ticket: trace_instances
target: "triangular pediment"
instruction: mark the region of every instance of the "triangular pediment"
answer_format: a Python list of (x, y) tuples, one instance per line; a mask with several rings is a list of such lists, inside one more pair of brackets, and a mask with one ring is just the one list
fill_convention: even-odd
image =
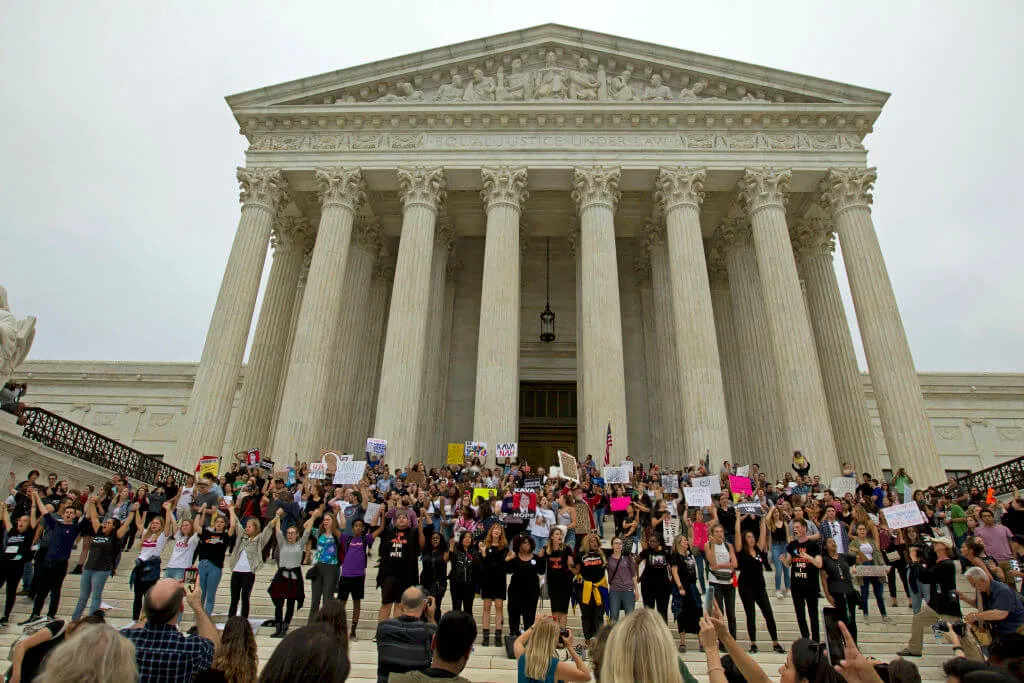
[(270, 108), (317, 108), (343, 106), (392, 108), (397, 105), (437, 106), (502, 104), (547, 105), (560, 103), (584, 104), (731, 104), (753, 108), (789, 104), (821, 104), (881, 107), (889, 96), (884, 92), (639, 41), (552, 24), (540, 26), (397, 57), (234, 95), (226, 99), (234, 111)]

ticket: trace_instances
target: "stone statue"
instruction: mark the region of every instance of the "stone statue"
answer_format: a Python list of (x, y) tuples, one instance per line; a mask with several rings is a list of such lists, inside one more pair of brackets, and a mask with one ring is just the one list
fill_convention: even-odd
[(34, 340), (36, 319), (33, 315), (19, 321), (10, 311), (6, 289), (0, 285), (0, 389), (7, 383), (14, 371), (25, 359)]
[(646, 86), (643, 92), (642, 100), (647, 101), (665, 101), (670, 100), (674, 97), (670, 86), (663, 85), (660, 74), (652, 74), (650, 85)]
[(682, 88), (679, 95), (679, 99), (683, 101), (696, 101), (703, 99), (701, 95), (702, 91), (707, 87), (707, 81), (702, 79), (695, 82), (691, 88)]
[(398, 102), (421, 101), (424, 99), (423, 92), (414, 88), (410, 82), (399, 82), (397, 86), (398, 93), (389, 93), (379, 98), (377, 102), (385, 103)]
[(534, 98), (539, 99), (565, 99), (567, 92), (567, 77), (565, 69), (557, 65), (557, 57), (553, 51), (549, 51), (545, 58), (545, 66), (538, 70), (535, 75)]
[(578, 69), (570, 72), (569, 77), (569, 98), (581, 100), (594, 100), (598, 99), (598, 91), (600, 84), (599, 80), (589, 72), (589, 61), (585, 58), (581, 56), (578, 60)]
[(619, 76), (613, 76), (609, 81), (608, 90), (610, 99), (618, 101), (630, 101), (639, 99), (635, 92), (629, 84), (633, 73), (629, 69), (625, 69)]
[(435, 95), (435, 101), (460, 101), (463, 97), (464, 91), (464, 87), (461, 75), (455, 74), (452, 78), (451, 84), (442, 84)]
[(503, 67), (499, 67), (497, 74), (496, 99), (501, 100), (527, 100), (531, 98), (532, 92), (532, 85), (530, 75), (522, 72), (522, 60), (518, 58), (513, 58), (510, 65), (510, 72), (506, 77)]
[(495, 81), (492, 77), (485, 77), (483, 73), (480, 69), (475, 69), (472, 76), (472, 80), (466, 85), (463, 99), (466, 101), (493, 101), (495, 97), (496, 86)]

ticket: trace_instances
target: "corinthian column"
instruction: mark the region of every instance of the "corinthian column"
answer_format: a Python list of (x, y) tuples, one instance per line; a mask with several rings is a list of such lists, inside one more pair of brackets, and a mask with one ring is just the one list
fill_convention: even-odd
[(620, 461), (629, 455), (620, 306), (614, 226), (614, 213), (620, 194), (618, 187), (621, 172), (618, 168), (591, 167), (574, 169), (572, 200), (577, 204), (580, 221), (581, 297), (582, 331), (586, 352), (583, 359), (584, 395), (584, 443), (579, 455), (592, 454), (600, 460), (604, 451), (604, 439), (609, 421), (612, 427), (614, 460)]
[(574, 262), (575, 270), (575, 316), (576, 362), (577, 450), (582, 449), (586, 441), (585, 435), (584, 382), (583, 370), (584, 366), (584, 345), (582, 319), (582, 265), (580, 249), (580, 227), (577, 219), (570, 219), (570, 227), (567, 241), (569, 250)]
[(758, 267), (763, 290), (782, 407), (788, 450), (802, 450), (811, 461), (816, 473), (820, 473), (826, 480), (840, 473), (814, 342), (792, 251), (786, 219), (785, 204), (791, 179), (791, 172), (767, 169), (747, 169), (740, 183), (740, 191), (749, 212)]
[(276, 213), (287, 186), (280, 170), (268, 168), (239, 168), (236, 174), (241, 187), (240, 199), (242, 206), (240, 219), (213, 313), (189, 403), (186, 423), (172, 464), (189, 472), (201, 455), (221, 455), (224, 448), (226, 433), (266, 256), (268, 242)]
[(647, 251), (652, 289), (653, 318), (656, 358), (651, 358), (659, 374), (657, 400), (661, 409), (661, 447), (656, 458), (667, 465), (680, 466), (686, 462), (684, 414), (682, 403), (681, 376), (676, 338), (676, 330), (671, 277), (664, 228), (650, 219), (644, 227), (644, 245)]
[(709, 450), (715, 460), (732, 460), (731, 455), (724, 390), (700, 222), (700, 203), (704, 200), (703, 185), (706, 175), (704, 169), (661, 168), (657, 181), (656, 200), (665, 216), (672, 303), (683, 415), (685, 456), (688, 461), (694, 461)]
[(353, 402), (349, 427), (345, 443), (350, 444), (357, 454), (363, 452), (365, 441), (371, 435), (380, 383), (380, 364), (384, 343), (388, 311), (394, 277), (394, 262), (382, 254), (375, 265), (365, 319), (365, 333), (362, 338), (355, 384), (363, 398)]
[(662, 359), (659, 353), (657, 327), (657, 310), (651, 277), (651, 266), (649, 257), (645, 255), (635, 260), (636, 281), (640, 292), (645, 371), (648, 401), (649, 423), (651, 437), (652, 457), (669, 466), (667, 455), (672, 452), (666, 444), (663, 424), (666, 405), (663, 399), (664, 393), (661, 386), (662, 382), (668, 373), (662, 365)]
[(231, 449), (235, 452), (254, 447), (267, 450), (282, 375), (285, 365), (282, 361), (289, 336), (289, 327), (296, 298), (305, 252), (312, 239), (312, 231), (306, 219), (300, 217), (280, 216), (275, 224), (271, 239), (273, 250), (273, 260), (255, 332), (247, 370), (231, 440)]
[(388, 440), (389, 462), (396, 467), (404, 467), (419, 459), (416, 439), (423, 381), (424, 348), (426, 337), (433, 241), (437, 217), (444, 197), (445, 177), (442, 168), (398, 169), (399, 190), (403, 205), (403, 222), (387, 329), (377, 406), (374, 436)]
[(473, 439), (493, 444), (517, 441), (518, 435), (520, 312), (520, 222), (522, 202), (527, 198), (527, 172), (525, 168), (482, 168), (483, 189), (481, 195), (485, 205), (487, 217), (478, 345), (474, 415)]
[(878, 466), (874, 442), (853, 344), (833, 264), (834, 236), (830, 222), (817, 218), (798, 222), (792, 232), (793, 247), (806, 290), (806, 298), (837, 450), (841, 462), (851, 462), (858, 472), (874, 472)]
[(358, 445), (349, 441), (350, 412), (358, 402), (366, 399), (356, 382), (359, 358), (363, 346), (362, 339), (367, 333), (364, 327), (374, 265), (382, 245), (380, 222), (376, 217), (359, 215), (354, 223), (349, 254), (341, 290), (343, 296), (339, 322), (334, 334), (332, 368), (333, 386), (327, 396), (327, 409), (322, 424), (324, 431), (320, 441), (324, 447), (349, 451)]
[(789, 469), (790, 461), (785, 451), (786, 443), (775, 363), (769, 340), (765, 339), (768, 321), (748, 217), (744, 215), (734, 215), (725, 219), (716, 231), (714, 250), (722, 253), (725, 259), (742, 381), (746, 422), (749, 427), (750, 459), (776, 479)]
[(751, 435), (747, 420), (742, 364), (740, 358), (736, 327), (734, 323), (730, 290), (725, 266), (720, 254), (715, 253), (708, 258), (710, 287), (720, 359), (728, 419), (730, 441), (733, 457), (736, 462), (747, 464), (760, 461), (752, 459)]
[(434, 441), (431, 451), (434, 455), (434, 466), (444, 465), (446, 450), (445, 428), (446, 424), (447, 392), (451, 352), (455, 299), (458, 282), (458, 273), (461, 266), (455, 255), (455, 248), (449, 255), (446, 270), (446, 279), (441, 317), (441, 336), (439, 346), (439, 362), (436, 393), (439, 398), (434, 404), (431, 421), (436, 427), (432, 432)]
[(365, 196), (365, 184), (360, 170), (356, 168), (319, 169), (315, 172), (321, 203), (321, 218), (312, 255), (309, 273), (299, 313), (271, 455), (275, 459), (310, 459), (328, 444), (319, 443), (324, 437), (323, 422), (333, 377), (336, 332), (340, 321), (343, 290), (355, 215)]
[(906, 335), (870, 214), (871, 191), (876, 178), (875, 169), (831, 169), (823, 181), (821, 201), (832, 214), (840, 242), (880, 419), (892, 469), (904, 467), (924, 486), (941, 483), (944, 476)]
[(430, 295), (427, 322), (427, 334), (424, 349), (424, 380), (419, 418), (419, 436), (416, 442), (421, 450), (419, 458), (425, 461), (428, 467), (441, 465), (439, 453), (434, 450), (437, 434), (444, 429), (438, 420), (440, 407), (444, 401), (444, 396), (440, 392), (442, 365), (442, 340), (445, 335), (444, 324), (445, 292), (449, 258), (454, 246), (455, 233), (450, 216), (442, 216), (438, 223), (433, 249), (430, 279)]

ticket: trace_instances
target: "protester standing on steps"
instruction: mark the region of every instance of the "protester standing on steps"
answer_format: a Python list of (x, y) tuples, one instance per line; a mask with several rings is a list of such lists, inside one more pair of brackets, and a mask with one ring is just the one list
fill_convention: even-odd
[[(524, 630), (530, 628), (536, 620), (537, 605), (540, 597), (540, 585), (539, 576), (544, 573), (543, 549), (539, 556), (534, 554), (535, 544), (529, 534), (523, 533), (516, 536), (506, 555), (507, 570), (510, 576), (508, 590), (509, 634), (517, 636)], [(519, 627), (522, 620), (522, 629)]]
[(627, 616), (633, 612), (636, 603), (640, 598), (638, 574), (636, 563), (631, 556), (623, 553), (624, 544), (622, 538), (613, 538), (612, 543), (612, 553), (608, 559), (607, 569), (609, 578), (610, 619), (613, 623), (618, 620), (620, 610), (625, 612)]
[(756, 641), (756, 617), (755, 606), (760, 609), (773, 643), (773, 651), (780, 654), (785, 652), (778, 640), (777, 628), (764, 577), (764, 569), (770, 562), (767, 552), (769, 548), (767, 528), (763, 517), (759, 517), (759, 534), (757, 540), (751, 530), (741, 531), (742, 518), (738, 518), (736, 524), (736, 537), (740, 539), (740, 547), (737, 553), (738, 579), (738, 591), (745, 613), (751, 654), (758, 652)]
[(638, 571), (640, 571), (640, 586), (644, 606), (651, 609), (657, 609), (658, 613), (668, 622), (668, 610), (671, 594), (671, 587), (669, 563), (669, 551), (663, 547), (661, 534), (651, 530), (647, 534), (638, 562)]
[(51, 620), (55, 619), (59, 606), (63, 581), (67, 573), (69, 559), (73, 550), (73, 545), (78, 536), (79, 530), (75, 509), (69, 505), (64, 508), (59, 519), (51, 514), (54, 508), (43, 503), (37, 490), (32, 489), (32, 500), (43, 519), (44, 524), (49, 533), (49, 544), (34, 578), (34, 588), (35, 594), (32, 613), (27, 620), (18, 624), (22, 626), (45, 621), (40, 615), (48, 594), (50, 599), (48, 616)]
[(699, 622), (703, 612), (697, 587), (697, 578), (698, 564), (692, 553), (689, 539), (682, 533), (674, 539), (669, 561), (673, 588), (673, 597), (672, 608), (680, 638), (678, 651), (686, 653), (685, 634), (697, 634), (700, 630)]
[[(811, 637), (815, 642), (820, 642), (820, 632), (818, 602), (819, 585), (818, 572), (823, 564), (818, 543), (807, 537), (807, 521), (797, 518), (793, 523), (793, 531), (796, 538), (787, 545), (784, 562), (791, 572), (792, 599), (800, 632), (803, 638)], [(810, 621), (810, 630), (808, 630), (808, 617)]]
[[(866, 524), (856, 524), (854, 528), (854, 537), (851, 541), (851, 548), (855, 554), (857, 567), (866, 566), (870, 567), (882, 565), (881, 558), (881, 551), (868, 534), (868, 530)], [(864, 615), (864, 622), (869, 624), (869, 587), (873, 588), (878, 606), (883, 622), (888, 622), (884, 597), (883, 580), (877, 576), (862, 576), (857, 578), (860, 584), (860, 606)]]
[(311, 598), (308, 623), (320, 608), (321, 600), (328, 600), (335, 594), (339, 576), (339, 553), (338, 542), (340, 535), (340, 529), (334, 514), (323, 514), (325, 509), (321, 507), (314, 510), (310, 520), (315, 524), (321, 519), (311, 568), (307, 572), (307, 577), (311, 583)]
[(37, 523), (36, 507), (32, 505), (29, 515), (22, 515), (12, 520), (6, 505), (0, 504), (0, 519), (5, 531), (3, 554), (0, 558), (0, 584), (6, 584), (6, 599), (3, 617), (0, 620), (0, 626), (7, 626), (14, 606), (19, 583), (31, 558)]
[(845, 623), (853, 638), (857, 639), (856, 612), (859, 599), (856, 586), (854, 585), (850, 566), (855, 564), (856, 558), (852, 553), (839, 553), (835, 537), (829, 537), (825, 542), (825, 550), (821, 575), (821, 585), (825, 599), (837, 612), (837, 620)]
[(768, 513), (766, 521), (771, 537), (771, 552), (775, 578), (775, 585), (776, 597), (780, 598), (790, 593), (790, 571), (783, 563), (782, 557), (785, 553), (786, 547), (790, 540), (788, 526), (789, 516), (785, 509), (789, 504), (776, 504)]
[(479, 559), (471, 530), (463, 530), (451, 539), (449, 546), (449, 554), (451, 566), (449, 577), (452, 599), (452, 611), (461, 611), (472, 614), (475, 591), (476, 576)]
[(352, 534), (343, 533), (340, 537), (339, 544), (344, 556), (341, 565), (341, 574), (338, 587), (338, 598), (341, 604), (341, 608), (344, 613), (348, 599), (352, 597), (354, 604), (349, 639), (353, 641), (357, 640), (357, 626), (361, 610), (361, 602), (364, 598), (368, 547), (370, 540), (367, 535), (366, 523), (360, 518), (353, 521), (352, 526)]
[(385, 521), (385, 506), (382, 505), (375, 520), (378, 527), (373, 533), (373, 538), (380, 538), (380, 567), (378, 573), (378, 581), (381, 588), (381, 596), (382, 606), (378, 615), (381, 622), (389, 618), (393, 610), (397, 613), (399, 603), (405, 590), (417, 584), (419, 579), (419, 566), (418, 561), (420, 550), (425, 544), (423, 526), (426, 520), (421, 517), (418, 528), (414, 529), (410, 521), (411, 512), (404, 509), (398, 510), (394, 516), (394, 527), (390, 527)]
[(193, 559), (201, 537), (196, 531), (193, 522), (186, 518), (179, 523), (174, 519), (173, 510), (177, 508), (171, 507), (172, 513), (167, 519), (168, 530), (174, 541), (172, 553), (164, 572), (164, 577), (184, 580), (185, 569), (193, 566)]
[(594, 534), (587, 534), (581, 543), (577, 561), (579, 600), (583, 633), (588, 649), (592, 644), (592, 640), (603, 623), (603, 619), (608, 603), (608, 585), (606, 573), (606, 561), (598, 537)]
[[(229, 540), (233, 537), (235, 530), (234, 526), (228, 526), (225, 518), (221, 515), (217, 515), (213, 521), (211, 528), (202, 528), (199, 535), (198, 558), (198, 575), (199, 585), (203, 598), (203, 609), (209, 615), (213, 614), (217, 590), (222, 577), (224, 562)], [(206, 505), (202, 504), (193, 523), (200, 524), (200, 520), (205, 519)]]
[[(235, 616), (239, 601), (241, 601), (241, 617), (248, 619), (250, 610), (250, 599), (255, 580), (256, 573), (263, 565), (263, 550), (270, 536), (272, 529), (269, 525), (261, 532), (259, 519), (249, 518), (244, 525), (236, 516), (234, 507), (229, 507), (231, 525), (236, 531), (236, 543), (231, 553), (232, 567), (230, 586), (230, 604), (227, 616)], [(246, 495), (242, 494), (239, 503)]]
[(426, 592), (435, 598), (435, 602), (440, 612), (442, 603), (447, 590), (447, 580), (449, 553), (448, 547), (440, 531), (437, 530), (425, 535), (427, 542), (421, 557), (422, 569), (420, 582)]
[(301, 566), (305, 545), (314, 521), (313, 517), (306, 521), (301, 536), (297, 527), (291, 526), (283, 534), (280, 527), (285, 511), (280, 507), (267, 527), (273, 529), (277, 541), (278, 553), (278, 568), (267, 590), (275, 607), (275, 632), (271, 637), (282, 638), (286, 635), (296, 608), (301, 609), (304, 601), (304, 583)]
[(138, 532), (142, 532), (140, 539), (140, 551), (128, 582), (134, 588), (133, 621), (138, 622), (142, 609), (144, 595), (160, 578), (161, 554), (168, 540), (171, 529), (168, 522), (172, 517), (169, 503), (165, 503), (164, 510), (166, 518), (154, 517), (146, 526), (141, 506), (135, 510), (135, 524)]
[(97, 498), (92, 496), (86, 504), (85, 512), (88, 519), (85, 523), (90, 525), (94, 533), (88, 556), (81, 574), (79, 599), (72, 615), (72, 621), (81, 617), (91, 596), (92, 601), (88, 612), (93, 613), (101, 609), (104, 586), (113, 568), (117, 547), (126, 534), (131, 523), (128, 519), (116, 527), (113, 518), (100, 523), (97, 511)]
[(735, 638), (736, 628), (735, 603), (736, 591), (734, 584), (736, 567), (738, 563), (733, 546), (726, 541), (725, 529), (722, 524), (715, 522), (708, 527), (709, 539), (705, 548), (705, 554), (710, 572), (707, 595), (705, 600), (708, 610), (712, 601), (718, 605), (726, 614), (730, 634)]
[(496, 523), (490, 527), (483, 541), (478, 544), (481, 558), (480, 567), (480, 591), (483, 602), (482, 625), (483, 638), (482, 643), (485, 647), (490, 645), (490, 631), (489, 627), (492, 607), (494, 608), (495, 644), (502, 645), (503, 606), (506, 595), (506, 557), (508, 546), (503, 525)]

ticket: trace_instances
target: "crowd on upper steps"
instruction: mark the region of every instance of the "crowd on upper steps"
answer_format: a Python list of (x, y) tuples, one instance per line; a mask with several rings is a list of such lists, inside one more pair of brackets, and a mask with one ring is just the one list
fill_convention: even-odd
[[(237, 454), (226, 471), (135, 485), (116, 472), (103, 486), (73, 490), (58, 474), (33, 471), (21, 482), (10, 472), (10, 495), (0, 511), (4, 550), (0, 570), (6, 593), (1, 627), (18, 630), (8, 681), (342, 681), (350, 674), (349, 643), (358, 639), (368, 572), (380, 604), (376, 618), (377, 680), (414, 683), (441, 678), (461, 679), (476, 645), (498, 647), (515, 661), (518, 681), (695, 681), (681, 654), (696, 646), (708, 666), (701, 677), (711, 681), (766, 680), (757, 658), (759, 612), (774, 652), (785, 656), (781, 681), (914, 681), (927, 630), (941, 631), (954, 648), (943, 669), (951, 681), (1016, 680), (1024, 674), (1024, 608), (1019, 560), (1024, 554), (1024, 499), (996, 500), (991, 491), (965, 490), (955, 480), (921, 487), (902, 468), (883, 480), (844, 464), (841, 476), (823, 482), (803, 453), (795, 451), (789, 471), (766, 473), (756, 463), (711, 465), (710, 457), (676, 472), (630, 460), (602, 467), (590, 456), (549, 468), (478, 458), (439, 467), (394, 468), (371, 453), (348, 484), (341, 463), (269, 465), (251, 450)], [(891, 622), (890, 609), (905, 604), (913, 613), (911, 632), (898, 658), (883, 666), (857, 649), (859, 621)], [(116, 572), (127, 572), (133, 600), (130, 625), (119, 631), (106, 623), (103, 589)], [(273, 614), (253, 613), (252, 592), (266, 564)], [(775, 614), (792, 608), (800, 638), (785, 638)], [(277, 644), (260, 669), (254, 626)], [(217, 593), (223, 578), (229, 583), (226, 621), (216, 624)], [(21, 597), (31, 602), (30, 615), (16, 625), (9, 623)], [(745, 616), (746, 644), (738, 643), (737, 595)], [(69, 619), (59, 618), (64, 597), (75, 603)], [(65, 588), (67, 574), (79, 576), (77, 594)], [(569, 615), (579, 612), (581, 629), (570, 628)], [(304, 607), (309, 613), (302, 626), (292, 622)]]

